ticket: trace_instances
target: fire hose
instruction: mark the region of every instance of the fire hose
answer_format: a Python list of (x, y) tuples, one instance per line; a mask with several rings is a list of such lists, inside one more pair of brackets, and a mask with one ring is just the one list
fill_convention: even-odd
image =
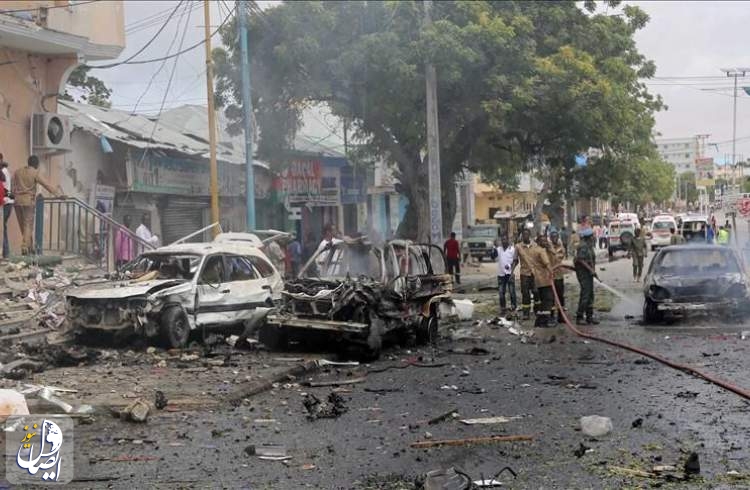
[[(677, 370), (705, 380), (719, 387), (734, 393), (746, 399), (750, 400), (750, 392), (727, 381), (721, 379), (690, 366), (673, 361), (660, 355), (632, 345), (603, 337), (578, 329), (570, 320), (566, 311), (562, 306), (561, 302), (553, 282), (552, 289), (556, 305), (567, 328), (579, 337), (597, 341), (612, 346), (624, 349), (657, 361), (665, 365)], [(578, 263), (586, 267), (598, 279), (596, 273), (588, 264), (579, 261)], [(554, 269), (563, 269), (575, 270), (572, 266), (561, 265)]]

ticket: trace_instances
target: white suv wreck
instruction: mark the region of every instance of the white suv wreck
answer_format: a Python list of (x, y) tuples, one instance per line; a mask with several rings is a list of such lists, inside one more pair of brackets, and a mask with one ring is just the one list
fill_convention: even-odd
[(256, 321), (264, 317), (280, 297), (283, 284), (281, 276), (261, 250), (257, 247), (247, 243), (216, 242), (172, 245), (142, 254), (124, 270), (128, 279), (80, 287), (66, 294), (66, 319), (78, 335), (94, 331), (105, 331), (124, 337), (134, 333), (159, 339), (166, 348), (179, 348), (187, 344), (191, 330), (201, 327), (221, 327)]

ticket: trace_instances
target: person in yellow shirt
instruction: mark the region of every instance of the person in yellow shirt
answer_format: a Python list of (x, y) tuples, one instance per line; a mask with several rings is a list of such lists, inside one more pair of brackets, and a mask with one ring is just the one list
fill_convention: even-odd
[[(565, 309), (565, 298), (564, 275), (563, 269), (559, 268), (566, 256), (565, 245), (561, 242), (559, 232), (553, 227), (550, 232), (550, 245), (548, 251), (552, 268), (554, 271), (554, 287), (559, 299), (561, 306)], [(556, 304), (552, 308), (553, 312), (557, 311), (557, 322), (563, 322), (562, 311), (558, 311)]]
[(49, 192), (58, 197), (62, 194), (56, 191), (51, 184), (46, 181), (39, 173), (39, 160), (37, 156), (31, 155), (27, 161), (27, 166), (17, 170), (13, 175), (12, 186), (15, 198), (15, 203), (14, 207), (22, 235), (22, 242), (21, 255), (27, 255), (34, 252), (33, 241), (35, 210), (35, 200), (37, 192), (37, 187), (39, 183)]

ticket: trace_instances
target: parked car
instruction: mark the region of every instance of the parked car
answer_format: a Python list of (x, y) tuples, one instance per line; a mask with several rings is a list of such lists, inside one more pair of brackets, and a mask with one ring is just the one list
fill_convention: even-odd
[(254, 322), (268, 313), (274, 301), (280, 299), (283, 282), (278, 272), (259, 248), (247, 243), (215, 242), (181, 244), (164, 247), (143, 254), (126, 267), (117, 280), (73, 289), (66, 294), (66, 318), (76, 333), (81, 335), (94, 331), (107, 331), (121, 338), (135, 333), (151, 338), (158, 338), (165, 347), (174, 348), (186, 346), (191, 331), (199, 327), (224, 327), (249, 321)]
[(710, 226), (708, 217), (697, 215), (687, 215), (682, 218), (679, 230), (679, 232), (685, 239), (687, 243), (706, 243), (707, 235), (707, 228)]
[(651, 226), (650, 235), (651, 240), (650, 244), (653, 252), (660, 247), (669, 246), (671, 242), (671, 229), (677, 230), (677, 224), (675, 218), (670, 215), (659, 215), (654, 218)]
[(491, 260), (491, 253), (494, 246), (494, 242), (498, 239), (500, 231), (500, 226), (496, 224), (488, 224), (484, 225), (477, 225), (469, 227), (467, 231), (467, 235), (462, 240), (467, 243), (471, 257), (481, 262), (485, 258)]
[(327, 342), (354, 349), (365, 359), (377, 359), (385, 336), (415, 334), (418, 342), (423, 343), (435, 338), (438, 326), (438, 307), (441, 302), (449, 302), (453, 276), (445, 274), (445, 258), (439, 247), (398, 240), (388, 242), (381, 248), (361, 239), (340, 242), (315, 254), (302, 269), (297, 279), (287, 282), (282, 293), (282, 303), (276, 312), (268, 316), (266, 323), (259, 330), (259, 340), (272, 349), (283, 349), (290, 341), (305, 342), (312, 339), (324, 338)]
[(644, 321), (648, 323), (661, 321), (666, 313), (684, 313), (690, 311), (702, 311), (731, 312), (747, 304), (747, 290), (748, 278), (739, 257), (735, 251), (727, 247), (705, 244), (668, 246), (660, 250), (650, 264), (644, 283), (644, 300), (643, 313)]
[(608, 250), (609, 256), (611, 259), (616, 251), (628, 251), (635, 234), (635, 224), (630, 221), (613, 220), (609, 224), (608, 233)]

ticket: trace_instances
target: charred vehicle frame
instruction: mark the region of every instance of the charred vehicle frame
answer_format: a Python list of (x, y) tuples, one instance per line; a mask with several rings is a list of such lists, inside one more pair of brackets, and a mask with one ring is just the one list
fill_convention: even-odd
[(302, 269), (297, 279), (287, 282), (283, 291), (281, 305), (274, 314), (269, 315), (259, 334), (260, 341), (274, 349), (283, 349), (289, 341), (303, 342), (317, 338), (332, 340), (344, 346), (360, 349), (360, 356), (373, 360), (379, 356), (384, 337), (395, 335), (403, 336), (415, 334), (418, 343), (427, 343), (437, 336), (439, 303), (451, 301), (452, 276), (445, 274), (445, 259), (442, 251), (436, 246), (397, 240), (389, 241), (381, 248), (362, 239), (337, 243), (317, 252)]

